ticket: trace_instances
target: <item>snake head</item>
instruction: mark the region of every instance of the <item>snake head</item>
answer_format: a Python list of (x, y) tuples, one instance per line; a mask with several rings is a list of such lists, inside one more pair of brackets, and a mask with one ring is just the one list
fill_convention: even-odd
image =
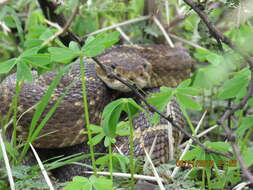
[[(149, 86), (151, 78), (152, 65), (144, 58), (136, 54), (124, 52), (113, 52), (113, 51), (108, 54), (104, 54), (97, 57), (100, 62), (107, 67), (111, 68), (112, 71), (115, 75), (131, 84), (133, 84), (140, 88), (144, 88)], [(96, 71), (99, 78), (110, 88), (120, 91), (127, 92), (132, 90), (119, 81), (113, 78), (109, 77), (107, 73), (100, 67), (96, 65)]]

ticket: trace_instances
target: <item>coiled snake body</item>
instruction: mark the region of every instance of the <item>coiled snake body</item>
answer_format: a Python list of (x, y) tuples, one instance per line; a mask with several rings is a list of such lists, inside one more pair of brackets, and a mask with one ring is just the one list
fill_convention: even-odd
[[(174, 87), (181, 81), (189, 77), (191, 68), (191, 57), (182, 47), (170, 48), (164, 45), (129, 46), (124, 45), (113, 47), (96, 58), (103, 64), (112, 68), (114, 73), (125, 80), (130, 81), (140, 88), (147, 88), (165, 86)], [(32, 143), (36, 147), (50, 149), (74, 146), (87, 141), (87, 136), (82, 133), (85, 125), (83, 109), (83, 102), (79, 64), (75, 64), (71, 70), (64, 74), (59, 84), (55, 90), (47, 107), (41, 118), (44, 118), (46, 114), (54, 104), (59, 97), (65, 92), (67, 86), (71, 85), (67, 94), (52, 116), (40, 132), (40, 137)], [(105, 72), (93, 62), (87, 61), (85, 64), (86, 84), (88, 99), (89, 112), (91, 123), (99, 125), (103, 108), (116, 97), (120, 97), (123, 93), (130, 90), (118, 81), (107, 76)], [(167, 122), (161, 123), (160, 127), (152, 127), (143, 114), (140, 114), (135, 120), (135, 152), (136, 156), (140, 156), (143, 152), (138, 145), (138, 141), (142, 138), (145, 146), (151, 146), (153, 137), (157, 134), (157, 147), (154, 152), (158, 154), (155, 156), (164, 162), (167, 157), (165, 149), (168, 147), (166, 145), (167, 131), (161, 126)], [(53, 72), (48, 72), (40, 76), (34, 75), (34, 81), (31, 83), (24, 83), (20, 93), (18, 111), (21, 113), (30, 108), (38, 102), (45, 93), (56, 74)], [(3, 81), (0, 88), (0, 101), (1, 105), (0, 110), (1, 115), (6, 115), (8, 111), (13, 97), (15, 93), (16, 75), (12, 74)], [(27, 137), (31, 120), (35, 110), (33, 108), (22, 116), (18, 123), (18, 139), (23, 140)], [(184, 125), (184, 120), (175, 102), (170, 105), (172, 112), (175, 116), (175, 120), (180, 125)], [(125, 147), (123, 152), (128, 153), (128, 143), (124, 140), (119, 140), (118, 145)], [(141, 133), (136, 132), (140, 129)], [(123, 91), (121, 93), (115, 91)]]

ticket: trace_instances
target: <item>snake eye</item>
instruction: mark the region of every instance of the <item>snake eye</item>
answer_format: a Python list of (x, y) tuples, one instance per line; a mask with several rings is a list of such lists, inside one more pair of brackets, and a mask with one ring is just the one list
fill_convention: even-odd
[(120, 74), (116, 74), (117, 77), (121, 77), (121, 75)]
[(115, 69), (116, 67), (115, 63), (114, 65), (113, 63), (111, 66), (112, 69)]
[(147, 64), (145, 63), (144, 62), (143, 66), (146, 70), (147, 67)]

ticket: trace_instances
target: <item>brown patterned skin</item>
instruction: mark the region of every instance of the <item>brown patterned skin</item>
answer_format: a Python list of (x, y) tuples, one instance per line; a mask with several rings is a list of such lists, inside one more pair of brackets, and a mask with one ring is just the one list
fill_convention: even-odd
[[(149, 112), (150, 116), (149, 118), (145, 112), (141, 112), (138, 116), (134, 118), (133, 122), (134, 130), (134, 155), (139, 158), (145, 159), (145, 153), (143, 147), (149, 152), (155, 140), (153, 152), (152, 151), (151, 158), (155, 165), (160, 165), (158, 164), (166, 163), (169, 159), (169, 145), (168, 138), (169, 140), (168, 131), (169, 126), (168, 121), (163, 118), (162, 117), (157, 125), (152, 125), (150, 121), (150, 117), (154, 115), (153, 113)], [(183, 115), (175, 98), (173, 98), (168, 105), (167, 108), (169, 108), (169, 113), (164, 112), (165, 116), (166, 115), (170, 114), (175, 122), (178, 126), (185, 127), (186, 123)], [(128, 136), (124, 136), (122, 137), (118, 137), (117, 142), (116, 140), (116, 145), (121, 151), (124, 155), (130, 155), (130, 148), (129, 143)], [(174, 147), (177, 147), (181, 141), (183, 137), (181, 132), (172, 127), (174, 144)], [(152, 89), (152, 93), (158, 92), (160, 89)]]
[[(73, 82), (74, 83), (52, 117), (43, 128), (40, 134), (41, 137), (33, 143), (34, 146), (40, 148), (55, 148), (72, 146), (87, 141), (87, 136), (80, 133), (84, 128), (85, 124), (83, 110), (83, 102), (79, 64), (75, 64), (70, 71), (64, 74), (57, 88), (54, 92), (50, 101), (44, 113), (41, 118), (44, 118), (46, 114), (54, 104), (58, 98), (62, 95), (68, 86)], [(86, 62), (85, 65), (85, 71), (87, 79), (86, 86), (87, 88), (90, 118), (91, 123), (99, 125), (102, 111), (105, 105), (111, 101), (110, 93), (112, 93), (96, 75), (94, 63)], [(37, 78), (34, 72), (34, 76), (35, 80), (31, 83), (25, 83), (20, 93), (19, 107), (20, 113), (28, 109), (32, 106), (36, 104), (47, 90), (56, 73), (52, 72), (48, 72)], [(2, 82), (0, 90), (0, 98), (1, 106), (0, 111), (1, 115), (6, 115), (10, 105), (11, 100), (15, 93), (15, 83), (16, 75), (14, 74), (8, 77)], [(19, 128), (18, 133), (18, 138), (22, 140), (26, 138), (28, 133), (30, 124), (35, 110), (31, 110), (22, 117), (18, 124)]]
[[(181, 81), (190, 76), (191, 62), (191, 58), (184, 49), (178, 47), (173, 49), (163, 45), (150, 45), (148, 46), (118, 46), (114, 47), (97, 57), (101, 63), (111, 66), (118, 75), (124, 79), (130, 80), (138, 86), (142, 88), (153, 87), (157, 87), (162, 85), (174, 87)], [(41, 149), (41, 151), (45, 150), (46, 154), (50, 153), (48, 149), (52, 149), (52, 155), (56, 156), (58, 151), (60, 156), (62, 152), (70, 153), (73, 148), (74, 152), (83, 152), (88, 153), (87, 136), (80, 133), (85, 128), (85, 124), (83, 110), (83, 102), (79, 66), (77, 63), (69, 72), (65, 73), (58, 86), (55, 90), (50, 102), (42, 116), (42, 119), (57, 100), (64, 92), (66, 88), (74, 81), (74, 85), (72, 86), (52, 117), (45, 125), (40, 134), (40, 138), (33, 142), (34, 146)], [(115, 86), (115, 81), (109, 78), (98, 68), (96, 70), (94, 62), (85, 62), (86, 85), (88, 96), (89, 111), (90, 119), (92, 124), (99, 124), (101, 119), (101, 114), (104, 106), (120, 95), (105, 85), (104, 82), (110, 87)], [(159, 147), (155, 149), (154, 154), (163, 164), (167, 159), (167, 131), (163, 126), (165, 121), (161, 121), (160, 128), (156, 126), (152, 127), (147, 118), (141, 113), (135, 120), (135, 128), (137, 131), (135, 137), (135, 156), (143, 156), (143, 151), (138, 144), (142, 138), (145, 146), (149, 147), (153, 141), (154, 134), (158, 134), (158, 138), (157, 142)], [(20, 94), (19, 108), (20, 114), (38, 102), (45, 92), (56, 74), (53, 72), (49, 72), (39, 77), (34, 74), (35, 81), (31, 83), (25, 83)], [(11, 100), (15, 93), (15, 83), (16, 75), (12, 74), (3, 81), (0, 87), (0, 114), (5, 115), (10, 107)], [(22, 117), (18, 124), (19, 128), (18, 133), (18, 137), (22, 140), (26, 138), (34, 110), (31, 110)], [(58, 173), (62, 181), (69, 180), (72, 175), (81, 175), (81, 169), (74, 169), (69, 166), (67, 170), (73, 171), (68, 174), (63, 173), (61, 169)], [(182, 118), (176, 106), (172, 104), (172, 109), (176, 110), (176, 121), (181, 126), (185, 124), (178, 118)], [(126, 148), (122, 150), (128, 155), (128, 142), (127, 140), (119, 144)], [(124, 86), (116, 84), (118, 91), (130, 91)], [(174, 139), (179, 143), (179, 137)], [(176, 137), (180, 134), (176, 132)], [(63, 175), (68, 177), (64, 178)]]

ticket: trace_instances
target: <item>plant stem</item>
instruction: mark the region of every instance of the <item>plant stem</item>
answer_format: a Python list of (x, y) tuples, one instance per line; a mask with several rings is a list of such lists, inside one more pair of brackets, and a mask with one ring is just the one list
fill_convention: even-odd
[(93, 150), (92, 136), (90, 128), (90, 124), (88, 108), (87, 99), (86, 82), (84, 69), (85, 69), (83, 62), (83, 56), (80, 56), (80, 68), (82, 84), (83, 100), (85, 116), (86, 125), (88, 134), (88, 138), (90, 151), (92, 164), (93, 169), (95, 177), (97, 175), (96, 171), (97, 171), (95, 163), (94, 148)]
[(13, 99), (13, 107), (12, 105), (13, 113), (13, 129), (11, 143), (14, 149), (16, 149), (17, 138), (16, 134), (17, 124), (17, 111), (18, 103), (19, 95), (23, 82), (23, 81), (20, 82), (16, 81), (15, 95)]
[(127, 106), (128, 110), (129, 123), (130, 127), (130, 162), (131, 178), (131, 190), (134, 190), (134, 176), (135, 170), (134, 166), (135, 168), (134, 163), (134, 140), (133, 127), (133, 123), (132, 116), (130, 111), (129, 106)]
[(113, 160), (112, 155), (112, 146), (110, 141), (109, 148), (109, 167), (110, 177), (112, 181), (113, 179), (113, 174), (112, 176), (113, 168), (113, 163), (112, 158)]

